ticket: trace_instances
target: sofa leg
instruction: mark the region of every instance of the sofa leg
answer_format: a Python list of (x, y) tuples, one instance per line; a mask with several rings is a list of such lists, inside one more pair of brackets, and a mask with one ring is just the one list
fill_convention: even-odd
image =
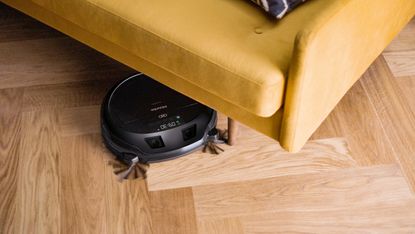
[(230, 118), (228, 118), (228, 137), (227, 144), (232, 146), (232, 145), (236, 144), (236, 141), (238, 133), (238, 123), (234, 120)]

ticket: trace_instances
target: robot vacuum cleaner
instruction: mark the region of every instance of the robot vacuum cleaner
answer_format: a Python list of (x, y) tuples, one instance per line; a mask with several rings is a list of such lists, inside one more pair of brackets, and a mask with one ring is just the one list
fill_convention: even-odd
[(101, 110), (101, 124), (103, 139), (106, 146), (121, 161), (127, 164), (131, 164), (132, 160), (138, 157), (141, 163), (147, 163), (168, 160), (190, 153), (204, 145), (211, 130), (215, 130), (217, 115), (215, 111), (163, 85), (143, 74), (137, 74), (124, 80), (111, 89), (105, 98)]

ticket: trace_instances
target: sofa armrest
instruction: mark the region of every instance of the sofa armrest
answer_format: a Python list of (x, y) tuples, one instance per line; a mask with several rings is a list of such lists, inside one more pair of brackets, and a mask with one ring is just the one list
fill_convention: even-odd
[(290, 151), (298, 151), (333, 109), (345, 94), (395, 36), (415, 14), (415, 0), (338, 0), (318, 16), (314, 21), (309, 23), (296, 37), (294, 52), (287, 84), (280, 138), (281, 146)]

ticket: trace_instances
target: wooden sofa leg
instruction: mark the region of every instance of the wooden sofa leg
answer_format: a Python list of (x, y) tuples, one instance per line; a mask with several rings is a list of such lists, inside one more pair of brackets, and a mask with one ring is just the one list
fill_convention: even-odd
[(236, 144), (236, 141), (238, 133), (238, 123), (234, 120), (230, 118), (228, 118), (228, 139), (227, 144), (232, 146), (232, 145)]

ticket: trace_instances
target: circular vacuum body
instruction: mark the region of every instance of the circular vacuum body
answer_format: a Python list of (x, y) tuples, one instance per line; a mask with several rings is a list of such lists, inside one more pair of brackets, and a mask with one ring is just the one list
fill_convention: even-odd
[(204, 145), (209, 131), (215, 127), (217, 118), (215, 111), (173, 90), (142, 74), (137, 74), (124, 80), (114, 87), (107, 95), (102, 105), (101, 118), (101, 125), (103, 138), (106, 145), (119, 159), (130, 165), (132, 158), (139, 157), (141, 162), (153, 162), (167, 160), (187, 154)]

